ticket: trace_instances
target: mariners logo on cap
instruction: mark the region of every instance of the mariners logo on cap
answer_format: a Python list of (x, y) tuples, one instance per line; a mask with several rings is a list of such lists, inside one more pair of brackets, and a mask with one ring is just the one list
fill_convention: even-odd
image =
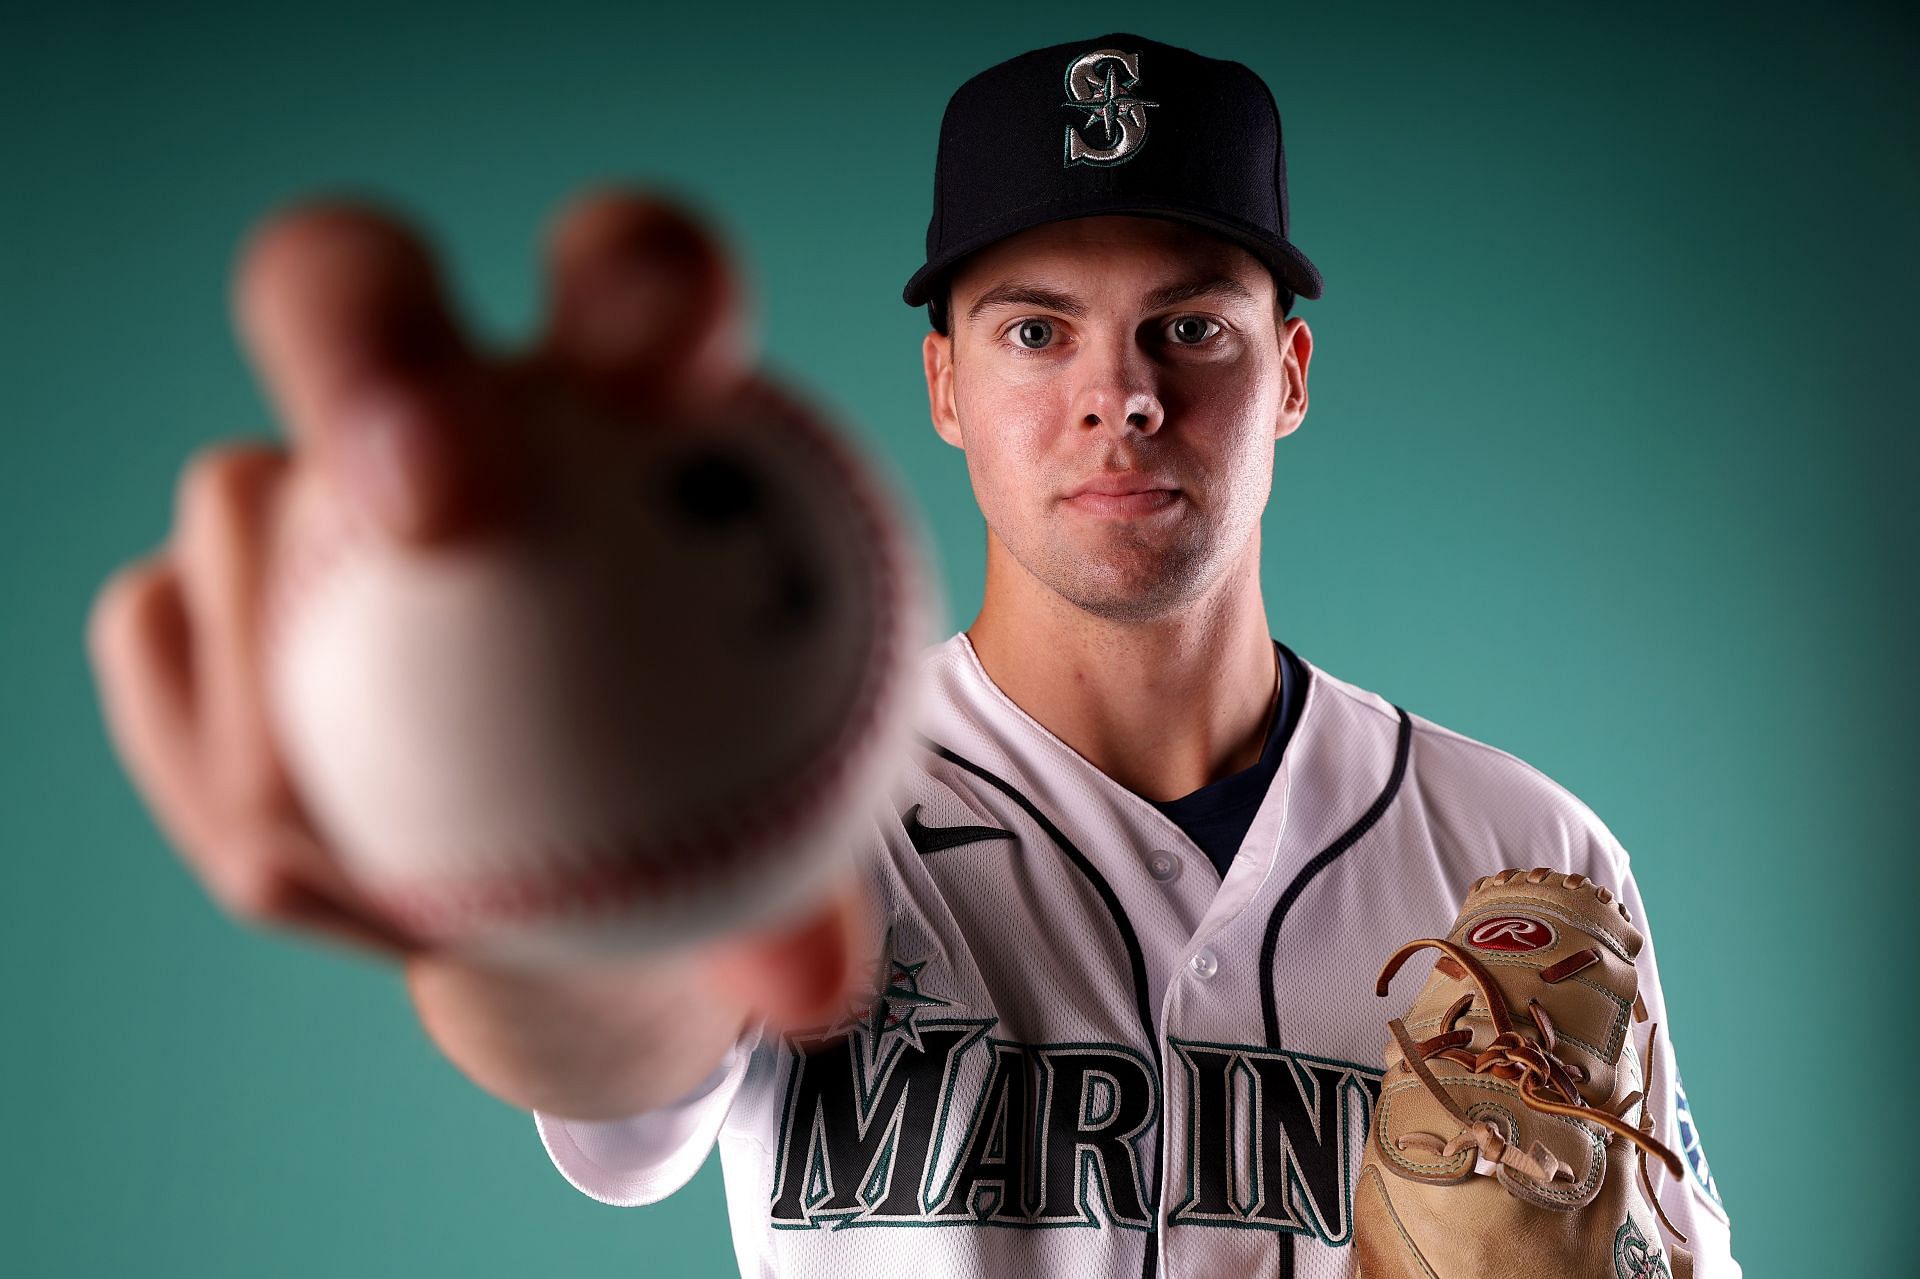
[[(1139, 79), (1140, 53), (1103, 48), (1080, 56), (1071, 61), (1064, 76), (1068, 100), (1063, 106), (1088, 113), (1084, 124), (1066, 126), (1064, 167), (1078, 163), (1107, 166), (1121, 163), (1132, 157), (1144, 143), (1148, 127), (1147, 109), (1161, 104), (1132, 96), (1130, 92)], [(1089, 136), (1098, 126), (1101, 142), (1096, 146)]]

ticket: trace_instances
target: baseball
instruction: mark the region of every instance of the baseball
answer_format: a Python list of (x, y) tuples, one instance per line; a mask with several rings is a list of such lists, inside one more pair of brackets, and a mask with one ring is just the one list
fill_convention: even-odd
[(529, 456), (530, 513), (507, 537), (444, 547), (405, 546), (374, 531), (317, 478), (294, 489), (280, 525), (275, 596), (268, 601), (263, 649), (270, 710), (298, 793), (357, 881), (383, 910), (424, 937), (457, 950), (523, 964), (668, 946), (796, 910), (846, 866), (909, 751), (920, 648), (933, 630), (922, 540), (877, 474), (806, 407), (755, 379), (709, 421), (660, 425), (611, 422), (569, 402), (541, 405)]

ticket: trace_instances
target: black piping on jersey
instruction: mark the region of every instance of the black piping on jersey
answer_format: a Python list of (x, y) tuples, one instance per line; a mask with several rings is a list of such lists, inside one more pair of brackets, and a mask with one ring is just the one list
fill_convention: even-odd
[[(1090, 861), (1043, 812), (1007, 781), (923, 735), (920, 740), (936, 754), (985, 780), (1017, 803), (1048, 835), (1094, 888), (1109, 912), (1126, 949), (1135, 990), (1137, 1012), (1152, 1062), (1158, 1067), (1160, 1043), (1151, 1014), (1144, 953), (1115, 892)], [(1158, 1248), (1159, 1177), (1164, 1174), (1166, 1151), (1166, 1124), (1163, 1112), (1156, 1127), (1158, 1136), (1154, 1184), (1148, 1186), (1148, 1204), (1152, 1215), (1145, 1239), (1143, 1279), (1154, 1279)]]
[(1266, 1047), (1278, 1050), (1280, 1042), (1274, 975), (1279, 932), (1290, 909), (1314, 877), (1355, 844), (1374, 826), (1395, 798), (1402, 783), (1409, 756), (1411, 725), (1407, 712), (1395, 705), (1398, 721), (1395, 759), (1387, 783), (1368, 809), (1339, 837), (1302, 867), (1278, 901), (1266, 927), (1261, 952), (1261, 987), (1263, 1022)]
[[(1280, 929), (1291, 907), (1316, 876), (1363, 837), (1378, 822), (1397, 795), (1403, 781), (1410, 751), (1411, 723), (1405, 710), (1395, 705), (1398, 722), (1395, 758), (1387, 781), (1371, 805), (1345, 832), (1302, 867), (1278, 901), (1268, 922), (1261, 950), (1261, 985), (1263, 1025), (1267, 1046), (1279, 1048), (1278, 1014), (1273, 975)], [(1143, 952), (1115, 892), (1088, 859), (1043, 812), (1007, 781), (923, 735), (920, 741), (937, 755), (985, 780), (1018, 804), (1046, 833), (1091, 884), (1107, 908), (1126, 949), (1134, 982), (1138, 1017), (1154, 1061), (1158, 1062), (1160, 1045), (1151, 1014)], [(1155, 1220), (1147, 1235), (1143, 1261), (1143, 1279), (1151, 1279), (1156, 1272), (1158, 1185), (1152, 1187)], [(1282, 1277), (1290, 1279), (1294, 1273), (1293, 1240), (1282, 1234), (1277, 1240)], [(1164, 1175), (1166, 1118), (1161, 1115), (1156, 1170)]]
[(1094, 888), (1107, 908), (1126, 948), (1135, 989), (1138, 1016), (1148, 1046), (1157, 1061), (1158, 1044), (1150, 1009), (1144, 954), (1118, 899), (1111, 887), (1087, 858), (1044, 813), (1007, 781), (923, 735), (922, 742), (941, 757), (973, 773), (1004, 793), (1015, 802), (1043, 829)]
[[(1375, 825), (1394, 800), (1402, 784), (1410, 752), (1411, 724), (1408, 713), (1396, 705), (1398, 720), (1396, 752), (1388, 780), (1369, 808), (1342, 834), (1301, 868), (1279, 899), (1269, 919), (1263, 938), (1260, 963), (1263, 1024), (1266, 1047), (1276, 1050), (1281, 1047), (1274, 976), (1280, 930), (1291, 907), (1314, 878), (1363, 837)], [(1292, 1279), (1295, 1274), (1295, 1248), (1293, 1236), (1281, 1233), (1276, 1240), (1280, 1279)]]

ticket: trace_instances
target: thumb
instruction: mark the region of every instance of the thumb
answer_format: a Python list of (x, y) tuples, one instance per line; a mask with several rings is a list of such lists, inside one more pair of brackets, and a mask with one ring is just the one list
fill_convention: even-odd
[(868, 961), (877, 953), (876, 914), (865, 884), (849, 878), (799, 922), (714, 944), (709, 950), (705, 967), (709, 985), (766, 1019), (773, 1031), (787, 1033), (824, 1028), (844, 1016), (855, 1001), (872, 994)]

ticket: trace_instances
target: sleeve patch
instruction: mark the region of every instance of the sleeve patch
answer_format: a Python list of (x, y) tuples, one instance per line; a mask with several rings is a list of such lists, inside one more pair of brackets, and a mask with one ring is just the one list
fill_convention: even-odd
[(1682, 1154), (1693, 1179), (1704, 1193), (1717, 1205), (1724, 1207), (1699, 1138), (1698, 1130), (1691, 1113), (1687, 1097), (1681, 1080), (1676, 1076), (1674, 1085), (1675, 1115)]

